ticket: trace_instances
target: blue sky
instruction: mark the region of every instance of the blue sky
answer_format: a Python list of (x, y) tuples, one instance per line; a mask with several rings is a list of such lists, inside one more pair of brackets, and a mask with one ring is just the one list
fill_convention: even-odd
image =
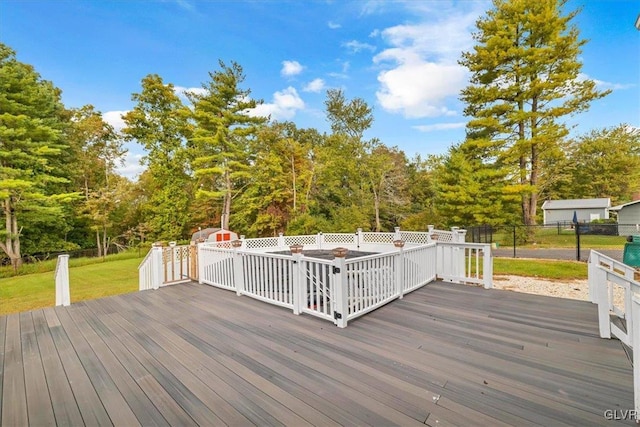
[[(153, 72), (179, 88), (197, 88), (208, 79), (208, 72), (218, 70), (218, 60), (239, 62), (246, 75), (244, 87), (252, 90), (252, 97), (265, 100), (261, 111), (280, 121), (291, 120), (299, 126), (329, 130), (323, 111), (323, 102), (328, 88), (342, 88), (348, 99), (361, 96), (374, 110), (375, 123), (365, 136), (376, 137), (388, 145), (401, 147), (408, 156), (445, 153), (449, 147), (463, 139), (466, 119), (462, 114), (463, 105), (458, 99), (460, 89), (466, 85), (469, 73), (457, 64), (460, 52), (471, 49), (475, 20), (491, 6), (489, 1), (410, 0), (406, 1), (258, 1), (214, 1), (176, 0), (154, 1), (0, 0), (0, 41), (15, 49), (19, 60), (33, 65), (42, 76), (63, 90), (63, 101), (68, 108), (92, 103), (116, 127), (121, 113), (132, 108), (131, 94), (140, 90), (140, 80)], [(582, 38), (589, 40), (581, 54), (584, 75), (597, 81), (600, 89), (613, 89), (612, 95), (593, 103), (589, 111), (568, 120), (577, 133), (624, 123), (640, 128), (640, 32), (633, 27), (640, 10), (638, 0), (569, 0), (566, 10), (583, 9), (575, 20)], [(141, 170), (137, 160), (143, 155), (141, 148), (132, 143), (123, 173), (131, 177)]]

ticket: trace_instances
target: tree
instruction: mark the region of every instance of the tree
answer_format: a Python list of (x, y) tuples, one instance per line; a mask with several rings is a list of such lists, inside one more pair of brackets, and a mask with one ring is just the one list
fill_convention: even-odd
[(488, 164), (483, 162), (482, 155), (478, 155), (478, 148), (468, 141), (450, 149), (442, 164), (437, 168), (437, 201), (438, 211), (446, 226), (467, 226), (479, 224), (502, 225), (513, 220), (516, 201), (514, 196), (507, 193), (503, 183), (506, 178), (504, 170), (499, 164)]
[(610, 197), (614, 203), (624, 203), (630, 201), (640, 189), (640, 131), (623, 124), (615, 127), (594, 130), (573, 140), (569, 149), (568, 163), (571, 178), (567, 189), (572, 198), (593, 198)]
[(510, 192), (520, 196), (523, 222), (528, 225), (535, 224), (541, 181), (553, 178), (545, 175), (542, 166), (547, 158), (558, 155), (558, 143), (567, 135), (568, 129), (562, 118), (586, 110), (592, 100), (602, 97), (609, 92), (598, 92), (592, 80), (582, 78), (580, 74), (582, 65), (578, 58), (585, 41), (578, 38), (578, 30), (571, 22), (577, 12), (560, 15), (566, 0), (494, 0), (492, 9), (477, 21), (478, 32), (473, 35), (477, 43), (471, 52), (463, 53), (460, 63), (471, 70), (471, 84), (462, 91), (461, 99), (466, 103), (465, 114), (471, 118), (467, 126), (467, 139), (477, 140), (474, 144), (485, 151), (484, 162), (505, 165), (510, 176)]
[(122, 163), (122, 158), (126, 151), (122, 148), (122, 143), (113, 127), (104, 121), (101, 113), (95, 110), (93, 106), (87, 105), (72, 112), (71, 124), (69, 134), (69, 141), (77, 156), (76, 160), (79, 166), (77, 170), (79, 185), (84, 196), (84, 210), (91, 219), (98, 250), (98, 256), (106, 255), (110, 242), (109, 229), (110, 225), (109, 214), (116, 209), (117, 203), (114, 191), (115, 168), (117, 164)]
[(122, 117), (127, 125), (122, 131), (126, 140), (135, 141), (143, 145), (147, 152), (145, 159), (151, 177), (146, 196), (147, 202), (144, 209), (151, 235), (157, 239), (174, 240), (184, 237), (189, 220), (189, 208), (192, 198), (192, 181), (189, 175), (189, 154), (186, 143), (191, 131), (188, 121), (188, 110), (177, 95), (172, 84), (165, 84), (160, 76), (151, 74), (142, 79), (142, 91), (132, 95), (132, 99), (137, 102), (136, 106)]
[(267, 118), (250, 116), (249, 111), (263, 102), (249, 98), (251, 91), (240, 87), (245, 78), (242, 67), (234, 61), (228, 67), (223, 61), (219, 61), (220, 70), (209, 74), (211, 80), (202, 86), (206, 93), (189, 93), (188, 96), (193, 105), (193, 117), (197, 126), (190, 141), (194, 151), (194, 169), (198, 182), (197, 197), (207, 200), (222, 200), (221, 219), (222, 228), (228, 229), (232, 210), (232, 201), (241, 191), (245, 182), (251, 175), (250, 169), (251, 155), (248, 144), (255, 136), (258, 126), (266, 122)]
[(0, 43), (0, 198), (5, 219), (5, 228), (0, 233), (0, 247), (10, 259), (16, 270), (21, 264), (21, 236), (30, 230), (24, 228), (24, 221), (27, 217), (32, 221), (50, 221), (54, 218), (61, 219), (63, 212), (61, 203), (73, 199), (76, 195), (72, 193), (62, 192), (62, 184), (69, 182), (62, 174), (62, 168), (54, 162), (66, 147), (61, 137), (65, 124), (65, 111), (60, 99), (60, 91), (50, 82), (42, 80), (39, 74), (29, 65), (19, 62), (15, 57), (15, 52), (5, 45)]

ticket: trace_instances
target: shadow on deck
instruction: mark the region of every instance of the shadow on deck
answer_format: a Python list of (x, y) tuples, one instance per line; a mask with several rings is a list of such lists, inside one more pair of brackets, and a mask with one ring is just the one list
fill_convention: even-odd
[(606, 421), (605, 412), (618, 417), (633, 406), (632, 367), (619, 341), (599, 339), (596, 306), (586, 302), (440, 283), (428, 285), (355, 321), (344, 330), (308, 315), (294, 316), (287, 310), (205, 285), (189, 283), (136, 293), (0, 317), (0, 419), (2, 425), (80, 424), (151, 425), (393, 425), (600, 425), (614, 423), (634, 424), (630, 421)]

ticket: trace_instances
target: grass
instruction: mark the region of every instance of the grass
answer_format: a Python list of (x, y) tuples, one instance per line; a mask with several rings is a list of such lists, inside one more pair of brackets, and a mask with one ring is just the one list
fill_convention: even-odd
[(587, 264), (582, 262), (572, 261), (540, 260), (525, 259), (493, 258), (493, 271), (494, 275), (512, 275), (530, 277), (544, 278), (558, 280), (587, 279)]
[[(575, 248), (576, 244), (576, 237), (573, 230), (562, 230), (559, 235), (557, 228), (548, 228), (544, 229), (540, 228), (537, 232), (534, 239), (535, 243), (524, 245), (518, 242), (516, 247), (527, 248)], [(588, 235), (580, 235), (581, 247), (586, 248), (600, 249), (613, 248), (623, 248), (626, 241), (626, 236)], [(513, 235), (510, 233), (496, 233), (493, 240), (503, 247), (513, 247)]]
[[(141, 259), (137, 258), (119, 259), (89, 263), (79, 262), (80, 265), (69, 269), (70, 279), (70, 294), (72, 303), (88, 299), (92, 299), (136, 291), (138, 287), (138, 274), (137, 267)], [(51, 271), (42, 273), (35, 273), (2, 279), (0, 286), (0, 315), (36, 309), (55, 305), (55, 292), (54, 273)], [(92, 260), (96, 259), (79, 259), (75, 261)]]
[[(28, 275), (36, 273), (41, 273), (54, 272), (56, 267), (57, 258), (26, 264), (24, 263), (17, 273), (11, 266), (4, 266), (0, 267), (0, 278), (5, 278), (24, 275)], [(113, 261), (122, 260), (136, 259), (140, 262), (148, 250), (141, 251), (137, 250), (130, 250), (115, 254), (109, 255), (103, 258), (99, 257), (89, 258), (71, 258), (69, 261), (69, 268), (105, 263)]]

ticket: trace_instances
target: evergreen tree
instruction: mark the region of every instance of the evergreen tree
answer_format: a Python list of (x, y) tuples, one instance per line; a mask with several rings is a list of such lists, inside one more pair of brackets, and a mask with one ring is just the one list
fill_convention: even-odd
[(467, 126), (468, 139), (475, 140), (474, 145), (481, 147), (487, 157), (482, 161), (506, 166), (511, 193), (520, 195), (522, 219), (526, 225), (535, 224), (537, 207), (542, 181), (553, 177), (544, 175), (543, 165), (547, 159), (559, 155), (559, 143), (567, 134), (567, 128), (562, 118), (586, 110), (592, 100), (604, 96), (607, 92), (598, 92), (593, 81), (580, 78), (581, 65), (579, 55), (585, 41), (579, 39), (578, 30), (571, 22), (577, 12), (561, 15), (567, 0), (494, 0), (492, 9), (477, 21), (478, 32), (474, 34), (476, 45), (472, 51), (464, 53), (460, 63), (471, 70), (471, 84), (462, 91), (462, 100), (466, 103), (465, 114), (471, 118)]
[(193, 105), (193, 115), (196, 125), (191, 142), (194, 155), (193, 168), (199, 183), (197, 197), (206, 200), (222, 200), (221, 217), (221, 227), (228, 230), (232, 208), (232, 201), (242, 190), (244, 185), (251, 175), (250, 166), (252, 159), (250, 143), (255, 137), (258, 127), (267, 121), (266, 117), (252, 117), (248, 112), (262, 102), (249, 98), (250, 90), (240, 88), (245, 78), (242, 67), (234, 61), (228, 66), (220, 60), (220, 70), (209, 73), (210, 81), (202, 85), (205, 94), (191, 93), (188, 96)]
[[(62, 222), (63, 209), (60, 202), (72, 200), (76, 195), (64, 191), (64, 184), (69, 181), (63, 176), (63, 168), (56, 160), (67, 147), (62, 137), (67, 115), (60, 99), (60, 91), (50, 82), (43, 80), (32, 66), (17, 61), (14, 51), (4, 44), (0, 44), (0, 198), (6, 226), (0, 232), (0, 247), (9, 258), (16, 269), (21, 265), (21, 237), (33, 231), (29, 224)], [(49, 236), (33, 236), (46, 241)]]

